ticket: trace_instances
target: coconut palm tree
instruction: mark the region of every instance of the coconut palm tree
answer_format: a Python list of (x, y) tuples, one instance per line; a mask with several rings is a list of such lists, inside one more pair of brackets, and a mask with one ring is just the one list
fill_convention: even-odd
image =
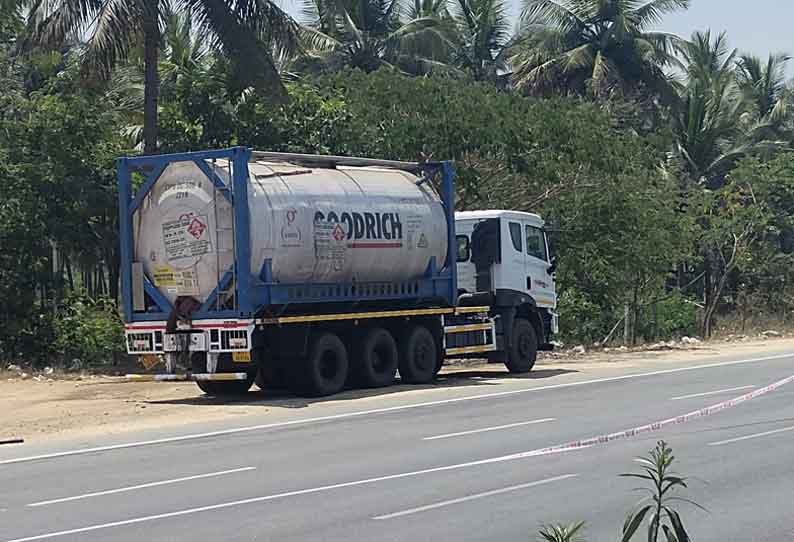
[[(157, 113), (159, 90), (158, 63), (165, 17), (177, 9), (187, 10), (196, 20), (197, 28), (207, 41), (217, 45), (230, 57), (242, 60), (252, 83), (276, 95), (283, 95), (283, 90), (268, 47), (263, 42), (263, 37), (285, 49), (296, 49), (299, 29), (297, 23), (279, 8), (275, 0), (181, 0), (172, 4), (170, 0), (58, 0), (55, 8), (36, 25), (30, 40), (31, 44), (60, 45), (70, 33), (88, 34), (82, 63), (88, 75), (107, 79), (115, 67), (126, 59), (136, 44), (142, 44), (144, 65), (144, 152), (151, 153), (157, 150)], [(33, 16), (42, 3), (33, 6)]]
[(370, 72), (384, 66), (390, 66), (411, 74), (424, 74), (434, 71), (449, 71), (448, 61), (451, 45), (443, 2), (428, 0), (418, 1), (408, 10), (404, 11), (400, 0), (306, 0), (304, 4), (304, 17), (313, 46), (309, 55), (304, 60), (306, 70), (338, 70), (349, 66)]
[(688, 8), (691, 0), (650, 0), (643, 2), (636, 0), (524, 0), (520, 31), (523, 41), (511, 60), (515, 71), (514, 79), (518, 87), (531, 94), (558, 92), (604, 96), (616, 91), (625, 93), (640, 86), (652, 93), (666, 97), (672, 97), (672, 82), (664, 69), (674, 63), (674, 47), (680, 38), (666, 33), (649, 31), (650, 27), (660, 22), (665, 14)]
[(715, 176), (726, 173), (732, 151), (740, 136), (739, 119), (742, 114), (744, 105), (737, 91), (733, 69), (737, 51), (729, 48), (724, 32), (712, 40), (710, 32), (693, 34), (691, 41), (680, 47), (682, 60), (686, 70), (686, 83), (675, 106), (671, 124), (676, 138), (676, 156), (692, 179), (704, 183)]
[(513, 44), (504, 0), (455, 0), (453, 11), (456, 24), (456, 64), (473, 75), (476, 80), (496, 82), (509, 72), (508, 54)]
[[(672, 127), (676, 142), (675, 156), (692, 180), (709, 186), (719, 186), (736, 163), (747, 155), (780, 149), (786, 144), (776, 137), (772, 113), (776, 107), (772, 103), (766, 104), (764, 96), (747, 99), (748, 85), (741, 73), (743, 61), (736, 62), (737, 51), (730, 48), (724, 32), (712, 39), (711, 31), (694, 33), (691, 40), (680, 45), (680, 54), (686, 77), (685, 85), (672, 109)], [(755, 112), (768, 111), (763, 116)]]
[[(162, 44), (160, 50), (158, 66), (158, 80), (159, 86), (158, 103), (174, 99), (178, 84), (190, 85), (192, 82), (209, 76), (208, 59), (213, 50), (196, 30), (194, 19), (188, 11), (163, 13)], [(141, 44), (137, 44), (130, 49), (124, 63), (114, 69), (105, 89), (105, 98), (110, 101), (118, 112), (122, 113), (126, 121), (124, 132), (129, 138), (132, 145), (141, 144), (143, 134), (145, 101), (144, 68), (144, 52)]]
[(0, 14), (3, 14), (0, 18), (0, 45), (15, 40), (17, 32), (23, 27), (24, 13), (23, 15), (24, 3), (20, 0), (0, 0)]
[(770, 54), (766, 62), (754, 55), (748, 54), (743, 54), (738, 57), (737, 62), (736, 74), (739, 88), (746, 103), (752, 107), (751, 114), (755, 122), (766, 122), (771, 125), (777, 130), (781, 129), (789, 115), (788, 105), (791, 95), (786, 83), (786, 66), (791, 57), (785, 54)]
[(414, 0), (413, 3), (408, 5), (406, 11), (406, 16), (408, 20), (412, 20), (427, 17), (434, 17), (440, 19), (446, 19), (450, 16), (448, 8), (448, 0)]

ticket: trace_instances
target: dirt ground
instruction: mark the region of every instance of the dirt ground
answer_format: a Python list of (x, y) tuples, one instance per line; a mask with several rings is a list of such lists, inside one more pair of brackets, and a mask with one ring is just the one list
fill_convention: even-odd
[[(393, 387), (380, 390), (348, 391), (331, 398), (309, 401), (272, 390), (259, 391), (256, 387), (244, 399), (220, 400), (204, 396), (194, 383), (129, 383), (118, 377), (62, 375), (30, 375), (23, 379), (16, 373), (0, 373), (0, 441), (11, 438), (23, 438), (28, 442), (96, 435), (112, 435), (140, 429), (173, 426), (200, 421), (216, 421), (304, 407), (323, 401), (353, 401), (362, 408), (384, 394), (399, 392), (422, 393), (433, 389), (470, 385), (482, 380), (498, 380), (510, 378), (501, 364), (487, 365), (477, 360), (446, 367), (435, 384), (423, 387)], [(576, 371), (592, 372), (595, 379), (600, 368), (635, 368), (650, 363), (708, 363), (709, 359), (724, 354), (753, 357), (794, 350), (794, 338), (776, 338), (728, 343), (724, 341), (689, 345), (671, 350), (641, 351), (599, 350), (582, 354), (570, 351), (544, 355), (528, 378), (541, 378), (569, 372), (564, 369), (575, 364)]]

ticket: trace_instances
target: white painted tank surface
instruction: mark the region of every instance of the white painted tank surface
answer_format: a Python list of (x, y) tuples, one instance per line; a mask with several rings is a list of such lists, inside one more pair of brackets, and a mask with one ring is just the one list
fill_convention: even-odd
[[(400, 281), (416, 278), (424, 274), (433, 256), (439, 267), (444, 265), (447, 249), (447, 228), (443, 206), (436, 192), (428, 182), (417, 185), (418, 176), (400, 170), (368, 167), (306, 168), (290, 164), (259, 161), (249, 164), (249, 200), (252, 275), (258, 276), (265, 260), (271, 259), (274, 280), (284, 283), (337, 283), (369, 281)], [(142, 263), (148, 277), (169, 300), (189, 295), (203, 302), (234, 263), (233, 215), (231, 206), (223, 195), (193, 162), (177, 162), (166, 168), (134, 217), (134, 258)], [(228, 178), (227, 163), (218, 163), (213, 167), (225, 182)]]

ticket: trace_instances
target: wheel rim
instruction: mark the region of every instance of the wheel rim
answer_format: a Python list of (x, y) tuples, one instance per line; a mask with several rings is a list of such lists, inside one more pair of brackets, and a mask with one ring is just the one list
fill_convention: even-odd
[(529, 358), (531, 353), (532, 347), (532, 342), (529, 333), (524, 333), (519, 336), (518, 342), (518, 352), (521, 358), (525, 359)]
[(415, 346), (413, 354), (415, 367), (419, 370), (423, 372), (434, 368), (434, 363), (432, 363), (431, 355), (432, 353), (427, 344), (421, 343)]
[(339, 372), (339, 362), (338, 358), (334, 352), (327, 350), (323, 354), (320, 360), (319, 369), (320, 376), (326, 381), (331, 381), (335, 380)]
[(372, 354), (371, 358), (372, 360), (372, 367), (375, 373), (380, 373), (384, 372), (385, 361), (380, 353), (377, 348)]
[(391, 354), (387, 345), (376, 345), (371, 356), (372, 363), (371, 364), (373, 372), (380, 375), (386, 374), (392, 372), (393, 363), (391, 363), (393, 357)]

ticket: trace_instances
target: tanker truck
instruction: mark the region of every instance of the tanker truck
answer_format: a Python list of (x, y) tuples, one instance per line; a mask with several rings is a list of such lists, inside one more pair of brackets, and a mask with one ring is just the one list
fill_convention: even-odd
[(528, 213), (489, 210), (455, 213), (455, 173), (451, 162), (412, 163), (360, 158), (264, 152), (237, 147), (220, 150), (120, 158), (118, 162), (121, 281), (127, 352), (139, 357), (143, 369), (129, 380), (192, 380), (208, 395), (246, 393), (255, 382), (260, 386), (285, 386), (301, 396), (333, 395), (346, 387), (380, 387), (392, 384), (398, 375), (402, 383), (429, 383), (448, 359), (474, 356), (505, 364), (510, 373), (530, 372), (539, 350), (551, 349), (551, 337), (557, 330), (554, 266), (540, 216)]

